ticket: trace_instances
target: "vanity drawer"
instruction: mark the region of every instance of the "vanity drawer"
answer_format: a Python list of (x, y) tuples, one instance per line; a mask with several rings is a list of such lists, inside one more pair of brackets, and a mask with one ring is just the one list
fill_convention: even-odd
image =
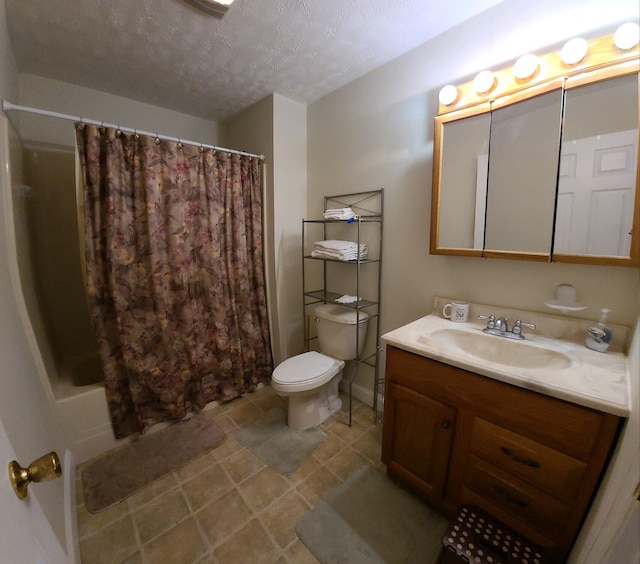
[(555, 538), (562, 534), (571, 513), (571, 506), (540, 490), (517, 479), (476, 457), (469, 456), (464, 478), (464, 487), (501, 510), (519, 520), (526, 523), (551, 538)]
[(546, 491), (559, 498), (570, 502), (576, 497), (583, 479), (587, 464), (549, 447), (487, 421), (476, 416), (473, 423), (470, 447), (472, 453), (504, 471)]

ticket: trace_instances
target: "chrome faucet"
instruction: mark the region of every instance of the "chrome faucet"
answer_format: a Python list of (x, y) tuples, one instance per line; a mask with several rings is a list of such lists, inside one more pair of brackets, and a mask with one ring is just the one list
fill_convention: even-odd
[(508, 318), (502, 317), (498, 319), (497, 319), (495, 323), (495, 329), (498, 331), (504, 332), (508, 332)]
[(478, 315), (477, 319), (487, 319), (487, 325), (483, 332), (489, 334), (517, 340), (523, 340), (526, 338), (522, 333), (522, 327), (524, 326), (532, 329), (536, 328), (535, 324), (529, 323), (524, 323), (518, 318), (510, 332), (508, 328), (508, 318), (502, 317), (496, 319), (494, 315)]

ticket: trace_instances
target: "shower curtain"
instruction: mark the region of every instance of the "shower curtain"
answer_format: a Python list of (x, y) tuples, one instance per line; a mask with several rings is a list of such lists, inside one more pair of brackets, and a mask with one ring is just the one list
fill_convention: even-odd
[(270, 378), (273, 367), (267, 313), (263, 257), (262, 202), (259, 159), (159, 139), (81, 123), (75, 126), (83, 180), (85, 212), (85, 250), (89, 301), (105, 375), (105, 388), (115, 436), (119, 438), (144, 430), (158, 422), (183, 418), (189, 411), (201, 409), (210, 400), (229, 400), (253, 389)]

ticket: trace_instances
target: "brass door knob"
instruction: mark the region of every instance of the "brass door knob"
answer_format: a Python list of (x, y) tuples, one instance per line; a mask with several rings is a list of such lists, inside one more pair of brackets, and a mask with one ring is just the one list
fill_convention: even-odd
[(27, 491), (28, 485), (32, 482), (41, 482), (53, 479), (61, 476), (62, 470), (58, 455), (54, 452), (50, 452), (31, 463), (28, 468), (23, 468), (16, 460), (10, 461), (8, 469), (11, 483), (16, 494), (19, 499), (24, 499), (27, 495)]

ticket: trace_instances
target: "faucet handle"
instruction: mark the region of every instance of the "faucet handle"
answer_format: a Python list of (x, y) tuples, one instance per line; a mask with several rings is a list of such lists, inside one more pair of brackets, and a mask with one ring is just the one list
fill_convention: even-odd
[(515, 323), (512, 329), (512, 333), (519, 335), (522, 333), (522, 326), (524, 326), (532, 329), (536, 329), (536, 325), (531, 323), (525, 323), (518, 319)]
[(490, 316), (483, 315), (479, 315), (478, 314), (477, 319), (486, 319), (488, 320), (486, 329), (494, 329), (495, 327), (495, 323), (496, 319), (494, 315), (488, 315)]

